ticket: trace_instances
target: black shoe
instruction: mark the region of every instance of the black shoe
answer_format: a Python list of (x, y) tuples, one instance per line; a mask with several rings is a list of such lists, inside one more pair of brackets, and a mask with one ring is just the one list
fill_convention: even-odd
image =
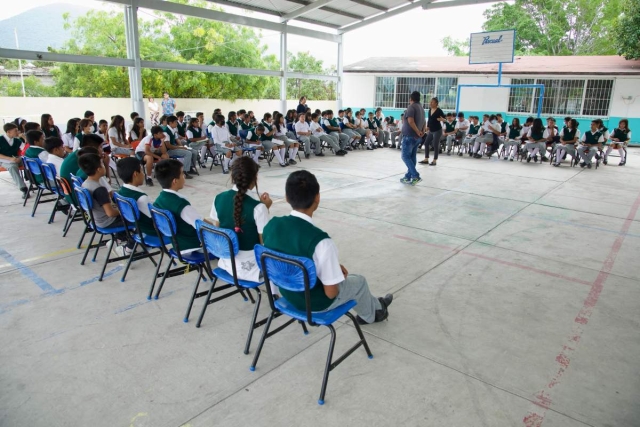
[(608, 160), (606, 158), (603, 160), (603, 164), (606, 165), (608, 164)]
[(347, 152), (343, 150), (339, 150), (334, 154), (337, 156), (343, 156), (347, 154)]
[(531, 159), (532, 159), (531, 156), (528, 156), (526, 162), (529, 163), (530, 163)]
[(487, 155), (487, 157), (493, 157), (491, 156), (497, 152), (498, 151), (494, 150), (492, 151), (490, 151)]
[(580, 165), (581, 169), (582, 168), (586, 167), (586, 163), (585, 162), (581, 162)]
[(310, 158), (310, 154), (305, 153), (305, 159), (309, 159)]
[(378, 299), (380, 302), (383, 308), (388, 308), (391, 304), (393, 300), (393, 294), (388, 294), (384, 296), (386, 297), (379, 297)]
[(483, 158), (482, 157), (482, 155), (478, 154), (473, 155), (473, 157), (477, 159)]
[(449, 150), (445, 153), (449, 156), (451, 155), (451, 151)]
[(514, 160), (513, 158), (509, 158), (509, 159), (512, 163)]
[(196, 174), (197, 176), (198, 172), (197, 169), (193, 167), (191, 167), (189, 171), (190, 174)]
[(542, 156), (541, 159), (542, 162), (546, 162), (550, 160), (545, 156)]
[(624, 166), (626, 163), (626, 161), (621, 161), (618, 166)]
[(464, 153), (460, 152), (459, 151), (458, 156), (462, 157), (464, 155), (462, 154)]
[(471, 152), (468, 153), (469, 157), (471, 157), (475, 155)]
[(591, 169), (592, 165), (590, 162), (588, 165), (587, 163), (587, 168), (590, 169)]
[(396, 146), (397, 145), (393, 144), (389, 147), (392, 148), (396, 148)]
[(350, 146), (346, 146), (345, 149), (347, 151), (351, 151), (354, 149)]
[(154, 184), (152, 179), (150, 178), (146, 178), (146, 185), (149, 186), (153, 186)]
[(27, 199), (29, 196), (28, 188), (26, 187), (24, 187), (20, 189), (23, 194), (22, 195), (22, 199)]
[(320, 152), (320, 153), (314, 155), (317, 157), (323, 157), (325, 156), (324, 153)]
[(295, 165), (298, 163), (294, 160), (292, 159), (288, 159), (290, 160), (288, 161), (290, 165)]
[(286, 167), (289, 165), (287, 164), (280, 164), (281, 167)]
[(187, 179), (193, 179), (193, 177), (189, 174), (185, 172), (184, 175), (186, 180)]
[(537, 163), (538, 162), (538, 158), (537, 155), (533, 157), (534, 162)]
[(372, 151), (375, 150), (371, 147), (366, 147), (366, 150)]

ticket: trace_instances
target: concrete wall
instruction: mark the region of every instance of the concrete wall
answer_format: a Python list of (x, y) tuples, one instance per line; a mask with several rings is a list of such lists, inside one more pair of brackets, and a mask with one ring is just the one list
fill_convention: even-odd
[(375, 103), (375, 76), (371, 75), (347, 74), (344, 74), (343, 91), (343, 107), (358, 105), (369, 106), (373, 107)]
[[(131, 100), (127, 98), (38, 98), (0, 97), (0, 118), (3, 122), (12, 121), (17, 117), (22, 117), (30, 121), (40, 122), (40, 116), (44, 113), (52, 114), (57, 125), (64, 131), (68, 120), (74, 117), (82, 118), (85, 111), (90, 110), (94, 112), (97, 119), (109, 120), (111, 116), (118, 114), (123, 115), (128, 121), (132, 108)], [(209, 99), (176, 99), (177, 109), (191, 114), (202, 110), (208, 119), (215, 108), (221, 108), (224, 113), (242, 108), (254, 111), (258, 117), (267, 112), (280, 111), (280, 100), (240, 100), (232, 101)], [(336, 109), (336, 101), (319, 101), (309, 100), (307, 105), (313, 109)], [(298, 104), (298, 100), (288, 100), (287, 109), (295, 109)]]

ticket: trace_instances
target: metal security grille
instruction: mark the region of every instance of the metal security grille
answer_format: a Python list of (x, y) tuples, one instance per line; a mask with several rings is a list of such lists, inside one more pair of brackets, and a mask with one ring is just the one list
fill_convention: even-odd
[[(545, 86), (541, 110), (544, 115), (596, 116), (601, 117), (608, 117), (614, 81), (602, 79), (585, 80), (533, 79), (512, 79), (511, 84), (541, 84)], [(510, 88), (508, 111), (514, 113), (529, 113), (533, 114), (537, 112), (539, 97), (539, 89), (517, 88)]]
[(393, 108), (395, 105), (395, 99), (396, 77), (376, 77), (375, 107), (389, 108)]
[(458, 79), (449, 77), (437, 77), (436, 96), (439, 101), (439, 105), (441, 109), (446, 110), (451, 110), (455, 109), (457, 92)]
[[(510, 88), (508, 110), (509, 112), (518, 113), (532, 113), (533, 103), (534, 88), (515, 88)], [(535, 84), (535, 79), (511, 79), (511, 85), (520, 85)]]
[(422, 94), (422, 98), (428, 100), (434, 96), (436, 87), (436, 78), (408, 77), (398, 77), (396, 87), (395, 107), (404, 109), (408, 107), (410, 94), (414, 91), (418, 91)]
[(589, 116), (608, 116), (612, 92), (613, 90), (613, 80), (588, 80), (586, 86), (584, 98), (584, 103), (582, 109), (582, 114)]

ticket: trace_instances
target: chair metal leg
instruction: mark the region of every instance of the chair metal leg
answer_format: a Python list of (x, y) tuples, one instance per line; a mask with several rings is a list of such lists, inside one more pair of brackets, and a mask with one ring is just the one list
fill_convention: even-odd
[[(115, 235), (112, 235), (111, 241), (109, 247), (107, 255), (105, 259), (99, 279), (99, 281), (102, 281), (105, 270), (111, 256), (111, 251), (112, 251), (115, 240)], [(99, 248), (96, 248), (96, 255), (97, 253), (97, 249)]]
[(262, 335), (251, 365), (250, 367), (250, 371), (255, 371), (255, 366), (256, 366), (262, 349), (265, 341), (267, 337), (271, 323), (274, 317), (275, 313), (272, 311), (268, 318)]
[(66, 236), (73, 222), (73, 219), (75, 215), (75, 211), (71, 205), (69, 209), (63, 230), (63, 237), (67, 237)]
[(361, 341), (369, 358), (372, 359), (373, 357), (367, 342), (359, 324), (354, 316), (349, 312), (345, 314), (350, 318), (352, 322), (355, 327)]
[(53, 203), (53, 208), (49, 218), (48, 224), (50, 224), (54, 222), (56, 211), (57, 213), (58, 203), (60, 201), (60, 197), (58, 197)]
[(94, 255), (92, 259), (92, 262), (95, 262), (97, 257), (97, 255), (102, 244), (104, 237), (103, 233), (102, 235), (101, 233), (100, 236), (99, 242), (98, 242), (96, 247), (94, 248), (96, 249)]
[(303, 330), (304, 334), (304, 335), (308, 335), (309, 333), (306, 326), (305, 322), (301, 321), (297, 322), (300, 324)]
[(215, 286), (217, 282), (217, 277), (215, 277), (212, 281), (207, 297), (206, 301), (203, 307), (200, 315), (196, 324), (196, 327), (199, 328), (203, 319), (205, 313), (211, 299), (211, 296), (214, 290)]
[(198, 275), (194, 288), (185, 316), (183, 320), (187, 324), (188, 320), (197, 292), (200, 282), (203, 277), (203, 270), (202, 265), (198, 265)]
[[(166, 279), (170, 269), (172, 262), (169, 262), (167, 266), (163, 275), (162, 279), (155, 296), (156, 301), (159, 297), (161, 291)], [(155, 277), (150, 291), (149, 298), (151, 295), (155, 282)]]
[[(92, 244), (97, 232), (95, 230), (92, 235), (88, 245), (85, 251), (83, 258), (80, 265), (84, 265), (85, 262), (92, 245)], [(84, 232), (83, 235), (79, 244), (78, 249), (80, 249), (80, 242), (81, 244), (83, 237), (84, 239)], [(88, 229), (88, 227), (85, 227), (85, 233)]]
[[(256, 327), (255, 326), (258, 314), (261, 301), (261, 293), (259, 289), (256, 289), (257, 297), (257, 301), (255, 305), (253, 314), (246, 343), (245, 345), (244, 354), (249, 354), (249, 350), (252, 338), (253, 332)], [(247, 292), (250, 296), (250, 292), (247, 288)]]
[(89, 231), (90, 230), (86, 223), (83, 231), (80, 237), (79, 241), (77, 245), (77, 249), (81, 249), (84, 238)]
[(34, 216), (43, 193), (43, 189), (39, 188), (35, 198), (34, 203), (32, 210), (31, 217), (35, 217)]
[(335, 345), (336, 335), (335, 328), (331, 325), (327, 325), (331, 333), (331, 337), (329, 349), (327, 357), (321, 390), (320, 396), (318, 402), (319, 405), (323, 405), (327, 386), (329, 373), (332, 368), (331, 365), (332, 358)]
[(138, 242), (135, 242), (133, 248), (126, 265), (125, 269), (121, 278), (121, 282), (124, 282), (129, 269), (131, 264), (136, 250), (138, 246)]

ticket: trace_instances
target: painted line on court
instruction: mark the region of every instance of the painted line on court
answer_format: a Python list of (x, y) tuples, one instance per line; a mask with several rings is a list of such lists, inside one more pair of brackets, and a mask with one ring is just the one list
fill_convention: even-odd
[[(156, 301), (155, 299), (147, 300), (146, 299), (143, 301), (141, 301), (116, 310), (113, 314), (119, 314), (149, 303)], [(176, 292), (176, 290), (173, 290), (163, 293), (163, 298), (171, 295)]]
[(555, 360), (559, 366), (556, 372), (543, 390), (537, 393), (533, 402), (535, 406), (523, 419), (524, 427), (542, 427), (546, 414), (552, 403), (551, 392), (559, 383), (570, 365), (572, 355), (580, 341), (594, 309), (597, 304), (605, 283), (614, 266), (616, 258), (621, 248), (628, 231), (640, 207), (640, 194), (631, 208), (621, 229), (619, 237), (615, 240), (604, 262), (596, 279), (592, 282), (590, 291), (583, 303), (582, 307), (575, 318), (568, 338)]
[[(25, 259), (20, 262), (27, 263), (61, 255), (62, 255), (76, 251), (80, 251), (75, 247), (63, 249), (52, 252), (35, 257)], [(13, 265), (8, 263), (6, 264), (0, 264), (0, 268), (4, 268)]]
[(14, 267), (24, 276), (29, 279), (39, 287), (43, 292), (48, 293), (54, 293), (59, 292), (50, 284), (44, 279), (38, 275), (32, 270), (14, 257), (1, 247), (0, 250), (0, 256), (6, 261)]

